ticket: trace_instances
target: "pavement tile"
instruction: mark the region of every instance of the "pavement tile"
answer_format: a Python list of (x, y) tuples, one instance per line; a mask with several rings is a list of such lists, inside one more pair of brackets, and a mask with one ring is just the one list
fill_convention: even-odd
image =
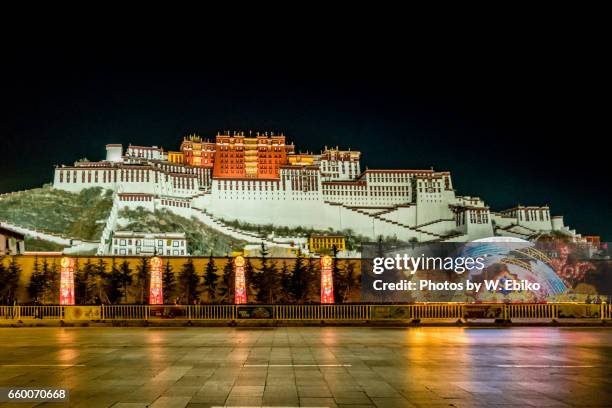
[(300, 397), (299, 402), (301, 407), (323, 407), (336, 408), (337, 406), (333, 398), (327, 398), (305, 397)]
[[(513, 406), (529, 407), (612, 406), (612, 380), (608, 367), (612, 366), (612, 329), (566, 329), (553, 327), (498, 329), (469, 329), (452, 327), (395, 329), (331, 327), (300, 327), (267, 329), (203, 328), (160, 330), (141, 328), (90, 328), (0, 328), (0, 386), (61, 386), (71, 389), (71, 405), (84, 407), (199, 406), (247, 405), (288, 406), (331, 406), (480, 407)], [(65, 361), (84, 364), (78, 367), (8, 367), (1, 364), (57, 364)], [(340, 364), (352, 367), (298, 367), (291, 364)], [(245, 367), (245, 363), (262, 364), (266, 367)], [(286, 364), (291, 366), (277, 367), (268, 364)], [(537, 366), (522, 369), (521, 364)], [(588, 369), (579, 365), (594, 365)]]
[(305, 397), (332, 397), (331, 391), (325, 386), (300, 386), (298, 385), (297, 389), (299, 394), (300, 398)]
[(155, 401), (149, 408), (182, 408), (186, 407), (189, 402), (190, 398), (188, 397), (161, 397)]

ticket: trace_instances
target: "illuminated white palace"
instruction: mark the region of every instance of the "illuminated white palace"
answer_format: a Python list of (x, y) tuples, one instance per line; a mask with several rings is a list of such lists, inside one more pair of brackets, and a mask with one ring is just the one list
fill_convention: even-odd
[(135, 208), (140, 206), (150, 210), (165, 208), (187, 217), (194, 216), (208, 225), (236, 237), (256, 242), (255, 237), (227, 226), (223, 221), (236, 220), (249, 223), (339, 231), (350, 229), (356, 234), (374, 239), (380, 236), (391, 237), (406, 241), (465, 241), (497, 235), (523, 238), (556, 230), (579, 239), (575, 232), (564, 226), (563, 217), (551, 217), (548, 206), (521, 206), (493, 213), (481, 198), (456, 195), (450, 172), (430, 169), (412, 170), (360, 170), (360, 152), (327, 147), (319, 154), (296, 153), (293, 144), (286, 143), (284, 135), (252, 134), (246, 135), (242, 132), (226, 132), (217, 135), (213, 142), (193, 135), (184, 138), (179, 151), (173, 152), (157, 147), (106, 145), (106, 160), (98, 162), (81, 161), (71, 166), (60, 166), (55, 169), (54, 188), (75, 192), (88, 187), (99, 186), (115, 191), (115, 205), (107, 226), (108, 234), (116, 226), (117, 211), (123, 207)]

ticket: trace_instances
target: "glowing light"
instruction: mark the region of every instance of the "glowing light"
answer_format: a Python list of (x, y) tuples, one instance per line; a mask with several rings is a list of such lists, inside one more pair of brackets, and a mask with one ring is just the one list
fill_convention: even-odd
[(155, 305), (158, 304), (163, 304), (163, 298), (162, 275), (162, 259), (159, 257), (152, 257), (149, 262), (151, 273), (150, 283), (150, 287), (149, 304)]
[(74, 282), (74, 273), (75, 259), (67, 257), (63, 257), (60, 262), (60, 293), (59, 295), (60, 305), (75, 305)]
[(245, 275), (244, 267), (245, 265), (245, 260), (243, 256), (237, 256), (234, 260), (235, 282), (235, 293), (234, 304), (246, 304), (247, 302)]
[(333, 262), (330, 256), (326, 255), (321, 258), (321, 304), (333, 304), (334, 302), (333, 284), (332, 267)]

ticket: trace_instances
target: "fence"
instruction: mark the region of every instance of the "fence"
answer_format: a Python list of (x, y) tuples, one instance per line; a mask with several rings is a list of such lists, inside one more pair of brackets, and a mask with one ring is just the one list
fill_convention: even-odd
[(370, 320), (369, 305), (278, 305), (274, 307), (274, 318), (277, 320)]
[(594, 318), (602, 320), (612, 320), (612, 304), (588, 304), (566, 303), (531, 304), (473, 304), (451, 303), (434, 303), (428, 304), (393, 305), (199, 305), (172, 306), (168, 305), (113, 305), (91, 306), (0, 306), (0, 319), (9, 320), (28, 320), (32, 319), (53, 320), (92, 320), (113, 321), (171, 319), (178, 320), (203, 320), (226, 321), (253, 319), (263, 319), (289, 321), (305, 320), (340, 321), (416, 320), (491, 318), (505, 320), (556, 320), (566, 318)]
[(605, 304), (605, 303), (601, 305), (601, 313), (602, 319), (612, 319), (612, 304)]
[(558, 304), (508, 304), (505, 308), (507, 319), (550, 319), (550, 320), (558, 318)]

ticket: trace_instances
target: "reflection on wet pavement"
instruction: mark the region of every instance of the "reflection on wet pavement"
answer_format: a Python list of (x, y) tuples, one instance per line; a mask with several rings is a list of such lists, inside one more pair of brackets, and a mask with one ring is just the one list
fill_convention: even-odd
[[(71, 406), (100, 407), (269, 406), (351, 406), (401, 407), (580, 406), (612, 406), (612, 330), (601, 328), (510, 328), (506, 329), (440, 328), (306, 328), (295, 327), (270, 329), (200, 328), (38, 328), (0, 329), (0, 386), (54, 386), (71, 389)], [(14, 406), (24, 407), (37, 405), (20, 403)]]

